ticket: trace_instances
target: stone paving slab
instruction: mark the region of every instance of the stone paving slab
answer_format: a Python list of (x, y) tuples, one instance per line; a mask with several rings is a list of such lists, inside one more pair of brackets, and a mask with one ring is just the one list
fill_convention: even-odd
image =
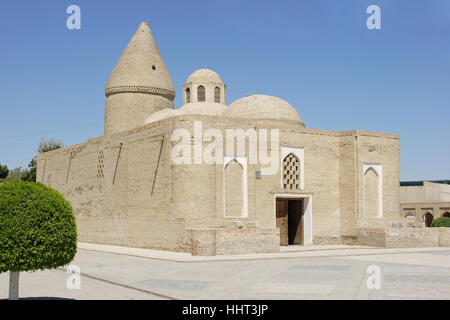
[[(387, 263), (396, 263), (416, 265), (435, 267), (450, 267), (450, 255), (439, 255), (432, 251), (428, 252), (419, 251), (412, 255), (408, 253), (400, 252), (395, 254), (375, 255), (377, 256), (369, 255), (363, 255), (347, 257), (342, 257), (343, 259), (347, 259), (363, 261), (369, 261)], [(446, 252), (450, 252), (449, 251), (448, 247)]]
[[(379, 249), (336, 249), (324, 251), (337, 253), (344, 252), (345, 256), (307, 256), (321, 251), (313, 251), (295, 252), (304, 256), (282, 258), (226, 260), (208, 261), (200, 260), (187, 263), (146, 257), (88, 250), (80, 248), (72, 264), (78, 266), (81, 271), (81, 290), (67, 290), (66, 283), (68, 275), (63, 269), (31, 273), (21, 273), (21, 297), (46, 298), (95, 299), (192, 299), (196, 300), (225, 299), (245, 300), (250, 299), (377, 299), (450, 299), (450, 248), (430, 248), (431, 252), (396, 250), (383, 250), (388, 253), (376, 253)], [(380, 290), (371, 290), (367, 287), (368, 267), (375, 265), (380, 268), (382, 281)], [(7, 298), (8, 273), (2, 273), (0, 277), (0, 298)], [(365, 255), (353, 254), (364, 250)], [(367, 254), (368, 250), (374, 254)]]
[[(19, 286), (19, 296), (21, 300), (90, 300), (95, 300), (99, 299), (108, 300), (166, 300), (166, 298), (134, 288), (129, 288), (102, 280), (98, 280), (83, 276), (80, 290), (76, 289), (69, 289), (66, 284), (70, 275), (63, 270), (44, 270), (46, 271), (26, 272), (21, 272)], [(0, 276), (0, 299), (8, 299), (9, 273), (2, 273)]]

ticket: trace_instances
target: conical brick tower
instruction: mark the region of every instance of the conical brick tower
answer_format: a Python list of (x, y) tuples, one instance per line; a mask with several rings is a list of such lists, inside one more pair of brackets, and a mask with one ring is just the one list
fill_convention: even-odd
[(173, 102), (175, 95), (175, 91), (172, 81), (155, 42), (148, 23), (142, 22), (126, 48), (109, 78), (105, 90), (106, 99), (105, 108), (105, 124), (104, 131), (105, 135), (109, 135), (128, 130), (144, 125), (147, 118), (154, 112), (167, 108), (174, 108)]

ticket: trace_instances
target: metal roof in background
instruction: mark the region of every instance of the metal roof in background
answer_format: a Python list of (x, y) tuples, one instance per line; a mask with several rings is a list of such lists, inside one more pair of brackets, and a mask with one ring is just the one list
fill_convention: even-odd
[(425, 181), (428, 182), (450, 185), (450, 180), (424, 180), (420, 181), (400, 181), (400, 186), (423, 186)]

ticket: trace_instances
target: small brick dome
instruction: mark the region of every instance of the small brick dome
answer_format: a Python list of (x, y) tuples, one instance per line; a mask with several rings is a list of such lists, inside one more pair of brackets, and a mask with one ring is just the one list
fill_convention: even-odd
[(203, 68), (205, 69), (200, 69), (192, 73), (188, 78), (186, 82), (187, 83), (215, 83), (222, 84), (223, 82), (221, 78), (217, 73), (212, 70)]

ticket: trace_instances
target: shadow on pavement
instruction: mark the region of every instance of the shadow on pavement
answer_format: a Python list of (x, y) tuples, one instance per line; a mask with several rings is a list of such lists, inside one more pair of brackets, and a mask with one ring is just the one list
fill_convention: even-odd
[[(64, 300), (68, 301), (75, 300), (75, 299), (68, 298), (54, 297), (28, 297), (24, 298), (19, 298), (19, 300), (53, 300)], [(8, 299), (0, 299), (0, 301), (8, 301)]]

